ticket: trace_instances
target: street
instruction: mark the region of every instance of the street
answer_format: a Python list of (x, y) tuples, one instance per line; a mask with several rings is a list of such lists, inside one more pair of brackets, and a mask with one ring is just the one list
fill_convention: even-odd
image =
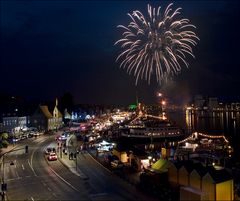
[[(75, 160), (69, 160), (69, 155), (62, 154), (62, 158), (58, 152), (58, 161), (48, 161), (44, 153), (45, 149), (49, 146), (57, 146), (54, 136), (39, 136), (41, 137), (26, 140), (18, 144), (14, 149), (21, 149), (7, 154), (5, 157), (5, 181), (7, 184), (7, 200), (96, 200), (100, 199), (107, 200), (149, 200), (149, 198), (144, 195), (133, 186), (121, 179), (94, 160), (88, 152), (77, 154), (77, 164)], [(24, 148), (27, 143), (28, 147), (28, 153), (25, 153)], [(9, 164), (10, 161), (14, 161), (14, 165)]]

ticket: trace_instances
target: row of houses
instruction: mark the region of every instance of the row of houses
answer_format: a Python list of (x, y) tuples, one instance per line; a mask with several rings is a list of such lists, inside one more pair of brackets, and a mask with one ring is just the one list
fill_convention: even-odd
[[(163, 157), (156, 162), (151, 161), (151, 160), (147, 155), (142, 152), (140, 153), (134, 149), (130, 152), (120, 148), (116, 147), (112, 149), (112, 154), (118, 157), (121, 162), (126, 163), (130, 163), (131, 167), (135, 166), (137, 171), (146, 171), (146, 175), (150, 176), (150, 180), (147, 181), (151, 183), (156, 182), (152, 185), (168, 184), (175, 189), (179, 189), (178, 191), (180, 200), (184, 201), (189, 200), (211, 200), (213, 201), (234, 200), (234, 182), (231, 173), (224, 168), (219, 166), (215, 166), (191, 160), (167, 160)], [(144, 181), (145, 185), (149, 185), (150, 184)]]
[(233, 178), (229, 172), (224, 168), (216, 166), (205, 166), (198, 162), (197, 163), (189, 160), (185, 161), (171, 162), (170, 161), (168, 169), (168, 180), (172, 185), (176, 185), (180, 187), (180, 200), (217, 200), (221, 201), (226, 200), (234, 200), (234, 185)]
[(0, 126), (0, 132), (18, 132), (23, 129), (27, 127), (34, 127), (40, 130), (44, 131), (48, 131), (60, 128), (63, 124), (63, 116), (61, 112), (59, 111), (58, 106), (58, 100), (56, 99), (55, 105), (53, 109), (49, 111), (49, 106), (40, 104), (33, 109), (33, 111), (29, 111), (27, 106), (23, 108), (17, 107), (9, 108), (5, 108), (1, 111)]

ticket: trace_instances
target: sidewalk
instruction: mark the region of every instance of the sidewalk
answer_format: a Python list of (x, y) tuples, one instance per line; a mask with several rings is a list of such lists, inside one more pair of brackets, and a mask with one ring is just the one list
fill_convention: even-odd
[(78, 156), (77, 154), (75, 159), (74, 157), (70, 159), (69, 154), (71, 153), (75, 153), (78, 145), (75, 140), (76, 139), (72, 139), (76, 136), (70, 136), (68, 140), (67, 140), (68, 142), (72, 140), (74, 142), (72, 143), (68, 143), (67, 147), (66, 148), (67, 152), (65, 153), (57, 151), (58, 159), (64, 166), (68, 168), (71, 172), (80, 177), (80, 178), (85, 180), (89, 178), (81, 171), (81, 170), (77, 165), (78, 160)]
[(136, 186), (140, 183), (140, 172), (132, 172), (128, 169), (127, 168), (123, 169), (114, 169), (106, 162), (104, 158), (104, 154), (97, 154), (97, 150), (93, 149), (87, 149), (88, 153), (97, 161), (110, 171), (112, 172), (124, 180), (133, 185)]
[[(109, 171), (113, 173), (129, 183), (135, 186), (137, 186), (140, 182), (140, 172), (130, 172), (128, 168), (122, 170), (114, 169), (105, 161), (103, 154), (98, 154), (97, 156), (97, 150), (88, 148), (86, 151), (90, 156), (105, 168)], [(58, 152), (58, 158), (70, 171), (83, 179), (88, 179), (88, 177), (76, 166), (78, 161), (78, 159), (74, 158), (70, 160), (69, 157), (69, 153), (75, 153), (77, 148), (83, 142), (74, 141), (77, 140), (73, 138), (76, 136), (71, 136), (69, 140), (67, 141), (69, 142), (73, 141), (73, 144), (69, 143), (67, 147), (68, 152), (67, 153), (67, 154), (62, 153), (62, 157), (61, 158)], [(77, 156), (78, 158), (78, 153)]]
[(58, 155), (58, 158), (61, 163), (68, 168), (71, 172), (80, 177), (80, 178), (85, 180), (89, 178), (80, 170), (80, 169), (77, 165), (77, 160), (78, 160), (77, 158), (69, 159), (69, 154), (66, 154), (62, 153), (62, 157)]

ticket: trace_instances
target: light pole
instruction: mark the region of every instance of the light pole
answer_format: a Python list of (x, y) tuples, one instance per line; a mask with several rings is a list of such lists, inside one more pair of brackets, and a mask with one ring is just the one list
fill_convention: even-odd
[(76, 161), (76, 172), (77, 170), (77, 152), (75, 153), (74, 154)]
[(153, 156), (148, 156), (149, 162), (149, 167), (151, 167), (152, 157)]
[(160, 102), (161, 106), (161, 111), (163, 117), (163, 103), (165, 103), (163, 99), (163, 94), (159, 92), (157, 93), (158, 101)]
[(166, 119), (165, 112), (166, 101), (164, 100), (161, 101), (162, 109), (162, 119), (165, 120)]
[(158, 92), (157, 95), (158, 97), (162, 97), (162, 93)]
[[(5, 165), (5, 155), (10, 152), (16, 151), (18, 150), (13, 150), (6, 152), (3, 154), (2, 155), (2, 164), (3, 168), (2, 181), (1, 187), (2, 193), (2, 200), (5, 200), (5, 193), (7, 190), (7, 184), (5, 182), (5, 167), (4, 169)], [(12, 162), (10, 162), (10, 165), (14, 165), (14, 163)]]

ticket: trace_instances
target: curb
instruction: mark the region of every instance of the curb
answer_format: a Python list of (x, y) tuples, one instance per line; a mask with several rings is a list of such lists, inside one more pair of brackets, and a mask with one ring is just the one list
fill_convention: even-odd
[[(82, 179), (85, 180), (89, 179), (88, 175), (87, 177), (77, 166), (77, 171), (76, 168), (76, 164), (75, 167), (71, 167), (65, 162), (63, 161), (67, 159), (63, 159), (63, 157), (65, 157), (64, 155), (62, 158), (58, 157), (59, 161), (67, 168), (74, 174), (78, 176)], [(72, 137), (72, 136), (68, 137), (70, 138), (69, 141)], [(63, 154), (62, 152), (61, 154)]]
[(90, 153), (88, 151), (86, 152), (90, 155), (88, 156), (92, 156), (90, 157), (93, 159), (99, 164), (106, 170), (111, 173), (114, 173), (106, 167), (100, 162)]
[(85, 180), (89, 179), (89, 177), (87, 177), (78, 167), (76, 171), (76, 167), (69, 167), (68, 164), (65, 163), (64, 160), (65, 159), (59, 158), (59, 161), (67, 168), (74, 174), (78, 176), (82, 179)]

